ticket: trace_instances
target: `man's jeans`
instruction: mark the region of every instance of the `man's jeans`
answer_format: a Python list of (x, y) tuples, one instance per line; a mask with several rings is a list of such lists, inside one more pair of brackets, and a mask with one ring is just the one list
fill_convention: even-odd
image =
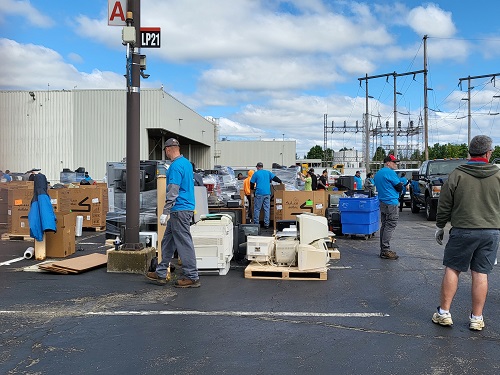
[(263, 206), (264, 212), (264, 226), (268, 227), (270, 224), (270, 195), (256, 195), (254, 198), (254, 208), (253, 223), (255, 224), (259, 224), (260, 214), (261, 209)]
[(398, 223), (399, 215), (398, 205), (389, 205), (380, 201), (381, 226), (380, 229), (380, 251), (390, 251), (390, 241), (392, 237), (394, 231)]
[(176, 211), (171, 213), (163, 238), (161, 242), (162, 259), (157, 267), (156, 272), (160, 278), (165, 279), (167, 274), (167, 269), (176, 249), (182, 261), (182, 268), (184, 277), (194, 280), (199, 278), (197, 269), (196, 256), (190, 230), (190, 226), (193, 215), (193, 211)]

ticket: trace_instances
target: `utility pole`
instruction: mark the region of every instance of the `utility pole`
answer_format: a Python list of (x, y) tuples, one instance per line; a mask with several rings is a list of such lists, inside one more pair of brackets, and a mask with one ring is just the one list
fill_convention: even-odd
[[(365, 165), (366, 173), (370, 173), (370, 155), (369, 150), (370, 152), (369, 121), (369, 112), (368, 103), (369, 105), (368, 98), (369, 98), (368, 93), (368, 79), (366, 79), (365, 82), (365, 90), (366, 94), (365, 99), (365, 122), (364, 126), (365, 136), (365, 145), (364, 149), (365, 161)], [(366, 73), (366, 78), (368, 78), (368, 76)]]
[(397, 95), (398, 93), (396, 87), (396, 79), (397, 75), (395, 71), (393, 74), (393, 101), (394, 121), (394, 135), (393, 133), (394, 138), (393, 142), (394, 148), (394, 156), (398, 158), (398, 151), (397, 144), (398, 146), (397, 137)]
[(140, 191), (140, 143), (140, 47), (141, 43), (140, 20), (140, 0), (128, 0), (127, 7), (127, 25), (135, 28), (136, 41), (135, 44), (128, 43), (127, 46), (127, 120), (126, 163), (126, 223), (124, 244), (122, 249), (127, 250), (133, 250), (142, 248), (139, 242), (139, 223)]
[(462, 99), (468, 101), (468, 140), (467, 145), (469, 145), (471, 140), (471, 90), (475, 87), (471, 86), (471, 80), (475, 79), (486, 78), (491, 78), (491, 81), (495, 81), (495, 77), (500, 76), (500, 73), (494, 73), (496, 74), (491, 74), (476, 76), (469, 76), (464, 78), (460, 78), (459, 81), (459, 85), (461, 89), (462, 87), (462, 81), (467, 80), (468, 84), (468, 94), (467, 99)]
[(424, 154), (425, 160), (428, 160), (429, 153), (428, 140), (428, 97), (427, 74), (428, 72), (427, 67), (427, 40), (428, 36), (424, 35), (423, 39), (424, 43)]
[[(358, 78), (361, 86), (361, 81), (366, 81), (366, 90), (365, 94), (366, 106), (366, 112), (368, 112), (368, 98), (370, 97), (368, 91), (368, 85), (367, 81), (370, 79), (385, 77), (388, 81), (389, 76), (393, 76), (394, 82), (394, 96), (393, 100), (394, 120), (394, 125), (393, 129), (394, 133), (394, 154), (397, 158), (398, 153), (397, 146), (397, 133), (398, 129), (397, 118), (397, 108), (396, 95), (401, 94), (396, 89), (396, 78), (401, 76), (412, 75), (415, 77), (416, 74), (424, 73), (426, 70), (418, 70), (420, 71), (415, 71), (403, 73), (399, 74), (395, 72), (383, 74), (372, 76), (365, 75), (365, 77)], [(366, 118), (365, 122), (368, 123), (368, 113), (365, 113)], [(369, 133), (367, 137), (367, 140), (369, 140)], [(365, 123), (365, 130), (367, 126)]]

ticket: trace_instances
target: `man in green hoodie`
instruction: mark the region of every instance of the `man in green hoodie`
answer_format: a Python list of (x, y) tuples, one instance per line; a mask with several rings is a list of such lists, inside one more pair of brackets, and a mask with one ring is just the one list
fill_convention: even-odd
[(458, 286), (460, 272), (467, 272), (470, 266), (472, 279), (472, 310), (469, 319), (469, 330), (481, 331), (484, 327), (483, 312), (488, 290), (488, 275), (492, 270), (496, 258), (500, 237), (500, 170), (495, 164), (488, 164), (493, 150), (491, 137), (483, 135), (478, 135), (471, 140), (469, 147), (470, 160), (465, 164), (458, 167), (450, 174), (448, 179), (442, 187), (437, 210), (436, 229), (435, 237), (438, 244), (442, 245), (444, 233), (444, 228), (447, 222), (451, 222), (451, 227), (449, 238), (444, 251), (443, 263), (445, 271), (441, 287), (440, 305), (437, 312), (433, 314), (432, 321), (443, 326), (451, 326), (453, 322), (449, 311)]

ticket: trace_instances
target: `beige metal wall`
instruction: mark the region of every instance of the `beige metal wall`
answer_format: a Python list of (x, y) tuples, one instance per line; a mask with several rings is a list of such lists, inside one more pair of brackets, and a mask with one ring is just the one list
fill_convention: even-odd
[[(126, 155), (126, 90), (75, 90), (73, 91), (34, 91), (35, 100), (29, 95), (29, 91), (0, 91), (0, 170), (9, 169), (14, 172), (24, 172), (38, 166), (51, 182), (59, 182), (59, 172), (64, 168), (74, 170), (80, 166), (85, 168), (93, 178), (99, 180), (105, 177), (106, 161), (121, 161)], [(198, 167), (208, 169), (213, 167), (214, 125), (161, 89), (142, 89), (141, 94), (141, 124), (140, 157), (143, 161), (149, 159), (148, 129), (157, 129), (165, 134), (165, 139), (171, 136), (177, 136), (183, 140), (183, 153), (194, 161)]]
[(30, 96), (29, 91), (0, 91), (0, 170), (8, 169), (13, 172), (25, 172), (33, 167), (41, 168), (43, 173), (48, 177), (58, 175), (62, 168), (74, 164), (73, 155), (74, 138), (72, 94), (68, 91), (33, 91), (34, 97)]
[(250, 167), (255, 166), (257, 162), (261, 161), (264, 165), (264, 169), (271, 169), (272, 163), (276, 163), (287, 166), (295, 165), (296, 141), (222, 141), (217, 143), (216, 149), (220, 151), (220, 157), (216, 160), (215, 164), (226, 166), (241, 167)]

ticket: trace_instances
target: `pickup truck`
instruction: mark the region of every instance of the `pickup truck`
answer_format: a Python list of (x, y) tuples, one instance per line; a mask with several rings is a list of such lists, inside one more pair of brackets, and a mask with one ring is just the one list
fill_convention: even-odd
[(468, 159), (437, 159), (433, 160), (428, 160), (423, 163), (418, 171), (412, 172), (412, 180), (410, 185), (411, 209), (411, 213), (419, 213), (421, 209), (425, 209), (426, 217), (427, 221), (432, 221), (436, 220), (437, 208), (438, 201), (442, 185), (447, 179), (449, 174), (458, 166), (466, 163)]

